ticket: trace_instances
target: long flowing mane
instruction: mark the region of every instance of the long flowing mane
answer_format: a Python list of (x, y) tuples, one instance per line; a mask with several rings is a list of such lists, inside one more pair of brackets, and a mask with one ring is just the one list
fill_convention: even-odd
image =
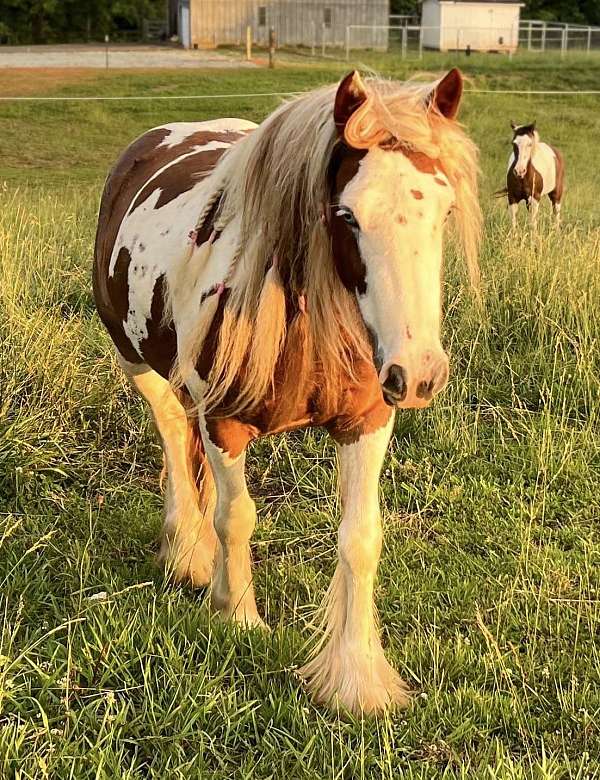
[[(239, 238), (216, 350), (208, 379), (205, 401), (207, 410), (220, 406), (235, 382), (236, 400), (229, 414), (253, 407), (263, 399), (273, 384), (275, 369), (287, 337), (300, 338), (302, 359), (319, 369), (319, 392), (325, 394), (337, 384), (341, 373), (352, 374), (353, 360), (370, 357), (370, 349), (355, 297), (344, 288), (334, 268), (326, 217), (330, 199), (328, 171), (334, 148), (341, 142), (332, 117), (337, 86), (322, 88), (280, 105), (257, 129), (236, 144), (220, 161), (213, 176), (215, 191), (199, 218), (199, 225), (216, 210), (214, 228), (220, 231), (233, 223), (239, 224)], [(476, 148), (456, 121), (444, 118), (427, 99), (435, 85), (406, 84), (374, 78), (365, 81), (368, 98), (348, 122), (344, 139), (352, 146), (365, 149), (391, 141), (437, 160), (455, 190), (454, 222), (472, 281), (478, 283), (477, 259), (481, 222), (477, 193), (478, 162)], [(178, 383), (195, 366), (216, 309), (216, 295), (201, 304), (195, 331), (181, 346), (173, 380)], [(210, 258), (211, 244), (207, 243), (203, 262), (195, 260), (193, 269), (184, 261), (167, 292), (167, 311), (172, 310), (175, 297), (193, 289), (191, 274), (198, 276)]]

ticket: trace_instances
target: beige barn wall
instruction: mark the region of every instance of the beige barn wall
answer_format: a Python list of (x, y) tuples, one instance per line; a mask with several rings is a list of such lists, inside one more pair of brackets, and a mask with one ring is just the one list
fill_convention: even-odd
[[(245, 40), (247, 26), (252, 27), (253, 41), (266, 45), (270, 26), (274, 28), (278, 45), (289, 45), (320, 46), (324, 40), (327, 46), (344, 46), (347, 25), (379, 25), (384, 27), (389, 24), (389, 0), (320, 0), (235, 0), (191, 0), (191, 45), (202, 48), (218, 45), (241, 45)], [(387, 48), (388, 30), (363, 30), (353, 32), (353, 46), (360, 47)], [(331, 8), (331, 27), (323, 28), (324, 8)], [(266, 7), (266, 25), (259, 25), (259, 6)]]

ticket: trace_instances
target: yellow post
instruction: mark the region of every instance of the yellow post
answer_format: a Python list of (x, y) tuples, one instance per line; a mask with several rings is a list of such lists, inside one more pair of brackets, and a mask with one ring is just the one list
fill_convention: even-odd
[(252, 28), (248, 25), (246, 29), (246, 57), (247, 61), (250, 61), (252, 57)]

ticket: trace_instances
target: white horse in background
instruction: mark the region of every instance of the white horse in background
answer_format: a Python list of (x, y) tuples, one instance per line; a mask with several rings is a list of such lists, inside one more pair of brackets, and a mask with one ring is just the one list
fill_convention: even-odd
[(512, 226), (516, 228), (518, 204), (524, 200), (530, 213), (532, 226), (536, 230), (539, 203), (542, 196), (547, 195), (551, 201), (556, 225), (560, 225), (562, 200), (564, 188), (564, 160), (560, 151), (555, 147), (541, 141), (535, 123), (520, 125), (510, 122), (513, 132), (512, 149), (508, 164), (506, 189), (499, 194), (507, 194)]

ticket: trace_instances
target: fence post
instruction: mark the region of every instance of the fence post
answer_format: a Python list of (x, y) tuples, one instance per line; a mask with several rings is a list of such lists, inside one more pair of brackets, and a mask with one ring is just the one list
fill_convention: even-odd
[(311, 22), (312, 33), (312, 37), (311, 54), (314, 58), (316, 51), (316, 27), (315, 22), (313, 19)]
[(350, 27), (351, 26), (347, 25), (345, 31), (345, 49), (346, 61), (349, 61), (350, 57)]
[(324, 21), (322, 24), (322, 53), (322, 57), (325, 57), (326, 52), (325, 39), (325, 31), (326, 29)]
[(423, 59), (423, 29), (422, 25), (420, 25), (419, 30), (419, 59)]
[(402, 59), (405, 59), (407, 55), (407, 27), (403, 25), (402, 32)]
[(252, 28), (249, 24), (246, 28), (246, 57), (247, 61), (251, 61), (252, 55)]
[(567, 40), (568, 32), (568, 27), (562, 28), (561, 41), (561, 59), (564, 58), (568, 44), (568, 38)]
[(528, 32), (528, 51), (531, 51), (532, 45), (532, 23), (530, 19), (529, 23)]
[(542, 52), (545, 52), (546, 36), (546, 22), (544, 22), (542, 28), (541, 49)]
[(591, 40), (592, 28), (588, 26), (587, 39), (587, 53), (589, 56), (591, 49)]
[(269, 68), (274, 68), (275, 41), (275, 32), (273, 26), (269, 30)]
[(109, 36), (107, 33), (104, 37), (105, 45), (105, 68), (108, 69), (109, 67)]

